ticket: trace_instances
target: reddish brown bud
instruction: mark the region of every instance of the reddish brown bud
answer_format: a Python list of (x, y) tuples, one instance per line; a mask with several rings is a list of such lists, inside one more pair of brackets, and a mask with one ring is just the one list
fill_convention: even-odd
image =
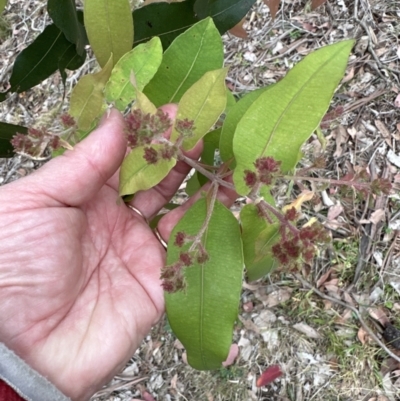
[(153, 164), (157, 163), (158, 159), (158, 153), (155, 149), (150, 147), (147, 147), (144, 149), (144, 153), (143, 157), (147, 162), (149, 164)]
[(249, 170), (245, 170), (244, 173), (245, 174), (244, 179), (245, 182), (248, 187), (253, 188), (257, 183), (257, 177), (256, 173)]
[(177, 247), (182, 247), (185, 243), (186, 238), (186, 234), (183, 232), (178, 232), (175, 237), (175, 240), (174, 245), (179, 246)]
[(381, 178), (380, 178), (373, 180), (371, 183), (371, 190), (373, 194), (379, 195), (382, 193), (386, 195), (389, 195), (392, 189), (392, 185), (390, 181), (387, 179)]
[(171, 146), (167, 144), (162, 148), (161, 152), (161, 156), (163, 159), (170, 160), (177, 155), (177, 149), (175, 146)]
[(192, 265), (193, 263), (192, 258), (188, 252), (181, 252), (179, 256), (180, 261), (187, 267)]
[(59, 137), (54, 135), (51, 139), (49, 143), (49, 146), (54, 150), (56, 150), (60, 148), (61, 146), (60, 142), (60, 138)]
[(285, 218), (289, 221), (294, 221), (298, 218), (298, 214), (296, 209), (297, 208), (293, 207), (288, 210), (287, 210), (285, 214)]
[(282, 246), (283, 250), (286, 252), (289, 257), (294, 258), (294, 259), (299, 257), (300, 255), (300, 248), (295, 242), (293, 238), (292, 240), (288, 240), (283, 243)]
[(264, 173), (268, 172), (271, 173), (275, 173), (279, 171), (281, 163), (280, 161), (276, 161), (274, 158), (270, 157), (260, 157), (262, 158), (258, 158), (254, 164), (259, 173)]
[(29, 136), (34, 139), (42, 140), (46, 134), (44, 130), (40, 130), (33, 128), (29, 128), (28, 131), (28, 136)]
[(175, 124), (175, 128), (177, 132), (178, 132), (185, 137), (189, 137), (193, 135), (195, 128), (194, 124), (194, 120), (189, 120), (186, 118), (182, 120), (176, 120)]
[(199, 254), (198, 254), (196, 259), (198, 264), (202, 264), (206, 263), (209, 259), (209, 256), (207, 252), (203, 249), (204, 250), (200, 250)]
[(72, 127), (76, 125), (76, 123), (73, 117), (67, 113), (64, 114), (60, 116), (61, 121), (65, 128), (69, 128)]

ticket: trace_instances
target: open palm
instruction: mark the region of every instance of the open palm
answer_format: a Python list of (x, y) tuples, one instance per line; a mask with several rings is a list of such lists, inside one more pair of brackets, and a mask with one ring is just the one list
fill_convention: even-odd
[[(126, 144), (122, 135), (123, 123), (120, 114), (113, 111), (100, 127), (72, 151), (52, 161), (32, 175), (0, 189), (0, 288), (0, 339), (38, 371), (49, 378), (59, 389), (74, 400), (86, 400), (127, 362), (151, 327), (161, 316), (164, 310), (164, 300), (159, 278), (161, 268), (165, 262), (165, 251), (141, 216), (130, 209), (118, 198), (117, 183), (117, 171), (125, 154)], [(148, 218), (153, 217), (176, 191), (190, 168), (181, 161), (164, 181), (155, 188), (137, 195), (133, 204)], [(172, 228), (194, 199), (174, 211), (160, 221), (159, 230), (165, 239)], [(221, 198), (227, 205), (236, 194), (224, 193)], [(175, 109), (168, 105), (165, 111), (172, 115)], [(200, 145), (191, 155), (198, 158)]]

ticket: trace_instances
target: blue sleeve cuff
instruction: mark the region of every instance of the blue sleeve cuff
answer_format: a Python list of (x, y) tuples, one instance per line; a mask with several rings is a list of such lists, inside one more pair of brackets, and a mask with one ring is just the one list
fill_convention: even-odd
[(20, 396), (28, 401), (72, 401), (60, 392), (52, 383), (35, 371), (13, 352), (2, 343), (0, 343), (0, 378), (16, 391)]

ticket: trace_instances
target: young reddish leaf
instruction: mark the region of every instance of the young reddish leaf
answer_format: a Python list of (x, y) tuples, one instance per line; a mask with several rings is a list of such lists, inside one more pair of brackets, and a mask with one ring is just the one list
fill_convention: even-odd
[(279, 9), (280, 4), (280, 0), (263, 0), (265, 4), (269, 7), (271, 14), (272, 19), (275, 19), (275, 17)]
[(236, 358), (238, 357), (239, 353), (239, 348), (237, 344), (232, 344), (230, 348), (229, 353), (227, 359), (221, 364), (225, 367), (227, 367), (233, 364)]
[(312, 10), (313, 10), (325, 3), (328, 0), (312, 0), (312, 2), (311, 6)]
[(256, 383), (257, 387), (260, 387), (265, 386), (271, 383), (282, 375), (283, 373), (281, 370), (279, 365), (272, 365), (264, 371), (260, 377), (258, 378)]

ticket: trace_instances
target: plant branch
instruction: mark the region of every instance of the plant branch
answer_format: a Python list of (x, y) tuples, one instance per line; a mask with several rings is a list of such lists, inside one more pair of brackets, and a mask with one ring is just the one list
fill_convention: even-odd
[(217, 200), (218, 189), (218, 185), (215, 183), (213, 183), (207, 196), (208, 200), (207, 205), (207, 212), (206, 217), (199, 231), (196, 235), (194, 240), (189, 249), (189, 253), (190, 252), (194, 251), (201, 242), (201, 240), (209, 224), (214, 209), (216, 198)]
[(393, 353), (377, 336), (370, 328), (364, 320), (357, 308), (345, 302), (326, 295), (324, 294), (309, 283), (304, 279), (302, 278), (300, 274), (293, 275), (306, 287), (313, 291), (315, 293), (322, 298), (334, 303), (338, 304), (346, 308), (351, 310), (357, 317), (361, 324), (363, 328), (374, 341), (391, 357), (400, 363), (400, 357)]
[(186, 163), (190, 166), (195, 169), (206, 177), (212, 182), (216, 182), (220, 185), (225, 187), (231, 190), (235, 191), (235, 186), (232, 184), (223, 180), (223, 179), (212, 173), (207, 170), (203, 167), (196, 161), (184, 155), (180, 152), (178, 156), (178, 158)]

